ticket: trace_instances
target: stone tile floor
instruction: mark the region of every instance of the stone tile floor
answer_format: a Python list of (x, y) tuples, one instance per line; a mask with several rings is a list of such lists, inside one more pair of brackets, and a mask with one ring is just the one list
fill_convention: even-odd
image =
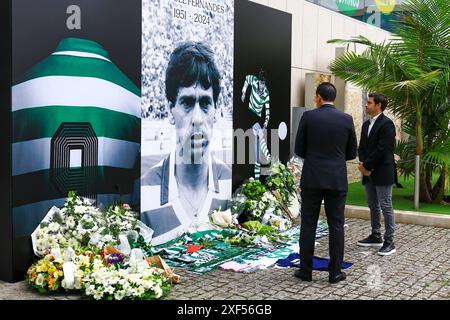
[[(328, 272), (313, 272), (313, 282), (302, 282), (293, 276), (294, 269), (281, 269), (273, 267), (250, 274), (235, 273), (228, 271), (216, 270), (204, 275), (196, 275), (181, 269), (176, 269), (182, 278), (182, 283), (174, 286), (166, 299), (173, 300), (207, 299), (216, 300), (293, 300), (298, 299), (315, 300), (319, 299), (328, 300), (407, 300), (411, 299), (450, 300), (450, 229), (435, 228), (413, 225), (397, 224), (396, 241), (397, 254), (385, 257), (377, 256), (375, 248), (362, 248), (355, 245), (356, 241), (367, 236), (370, 231), (370, 221), (347, 218), (345, 260), (355, 264), (346, 271), (348, 276), (346, 281), (333, 285), (328, 284)], [(31, 290), (23, 280), (13, 284), (0, 282), (0, 300), (68, 300), (81, 299), (80, 295), (66, 295), (42, 296)], [(328, 236), (319, 240), (319, 244), (316, 248), (316, 256), (328, 257)]]

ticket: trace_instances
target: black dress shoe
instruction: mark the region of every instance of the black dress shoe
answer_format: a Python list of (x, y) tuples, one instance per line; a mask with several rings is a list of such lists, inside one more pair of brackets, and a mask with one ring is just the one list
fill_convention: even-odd
[(346, 273), (342, 272), (338, 274), (333, 276), (330, 275), (329, 278), (329, 282), (333, 284), (337, 283), (346, 279)]
[(312, 281), (312, 274), (308, 274), (303, 271), (304, 270), (298, 269), (296, 271), (295, 269), (294, 276), (298, 278), (299, 278), (303, 281)]

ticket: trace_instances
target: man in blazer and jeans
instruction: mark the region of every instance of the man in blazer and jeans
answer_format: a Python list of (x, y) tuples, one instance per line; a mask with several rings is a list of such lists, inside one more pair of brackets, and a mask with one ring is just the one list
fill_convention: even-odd
[[(377, 254), (384, 256), (390, 255), (396, 252), (394, 241), (395, 222), (392, 201), (392, 189), (395, 182), (395, 166), (394, 157), (395, 137), (396, 133), (394, 123), (387, 117), (383, 113), (387, 106), (387, 99), (383, 94), (377, 93), (371, 93), (367, 102), (366, 110), (370, 117), (362, 126), (361, 138), (358, 153), (360, 163), (359, 169), (363, 175), (362, 183), (365, 187), (368, 203), (370, 210), (372, 232), (368, 237), (357, 242), (357, 245), (367, 247), (381, 247)], [(384, 243), (381, 236), (380, 210), (383, 212), (385, 226)]]
[(304, 281), (312, 281), (312, 259), (314, 252), (315, 236), (322, 200), (324, 201), (330, 235), (329, 240), (330, 261), (329, 266), (329, 283), (336, 283), (346, 279), (346, 274), (340, 270), (344, 255), (344, 214), (346, 198), (348, 187), (346, 160), (356, 159), (357, 143), (353, 120), (351, 116), (336, 109), (333, 103), (336, 96), (336, 88), (330, 83), (325, 82), (318, 86), (315, 97), (317, 109), (305, 112), (302, 116), (296, 138), (295, 153), (304, 160), (301, 181), (301, 196), (302, 200), (300, 242), (300, 269), (296, 270), (294, 275)]

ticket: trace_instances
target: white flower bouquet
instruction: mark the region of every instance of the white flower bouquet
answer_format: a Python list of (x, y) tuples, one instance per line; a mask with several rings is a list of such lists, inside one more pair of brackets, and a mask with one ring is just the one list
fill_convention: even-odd
[(137, 213), (133, 212), (129, 206), (125, 204), (120, 206), (118, 205), (109, 207), (105, 213), (101, 211), (93, 205), (93, 201), (76, 196), (75, 192), (70, 192), (64, 207), (60, 209), (53, 207), (33, 233), (32, 236), (33, 248), (36, 255), (41, 257), (48, 253), (53, 248), (81, 247), (91, 245), (101, 249), (107, 246), (118, 246), (121, 242), (120, 238), (124, 239), (127, 232), (134, 230), (143, 234), (146, 241), (150, 241), (153, 232), (149, 228), (139, 221)]
[(293, 226), (291, 220), (286, 218), (282, 216), (280, 208), (275, 210), (267, 210), (265, 214), (262, 219), (262, 223), (269, 226), (273, 227), (276, 231), (285, 231)]
[(171, 289), (171, 282), (161, 269), (151, 267), (149, 262), (143, 258), (143, 252), (139, 249), (134, 249), (134, 254), (124, 263), (125, 256), (110, 247), (102, 251), (97, 248), (93, 249), (79, 248), (76, 252), (70, 248), (64, 250), (54, 249), (43, 258), (31, 266), (27, 272), (27, 279), (30, 285), (41, 293), (54, 293), (64, 291), (79, 291), (97, 300), (104, 299), (109, 300), (136, 299), (143, 300), (156, 299), (161, 297)]
[(150, 300), (160, 298), (170, 290), (171, 281), (155, 268), (150, 267), (149, 263), (143, 258), (143, 252), (139, 249), (133, 249), (130, 259), (128, 268), (117, 268), (113, 265), (104, 265), (93, 269), (93, 271), (84, 277), (85, 288), (86, 288), (85, 294), (90, 297), (96, 300)]
[(263, 217), (267, 211), (280, 211), (279, 206), (280, 206), (278, 201), (273, 195), (270, 191), (266, 191), (262, 196), (259, 201), (255, 200), (247, 200), (248, 209), (250, 217), (256, 220), (261, 221)]

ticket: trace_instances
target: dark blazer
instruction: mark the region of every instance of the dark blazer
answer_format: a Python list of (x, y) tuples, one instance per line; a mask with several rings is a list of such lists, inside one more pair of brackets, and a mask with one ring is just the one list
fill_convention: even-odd
[(332, 104), (326, 104), (317, 109), (305, 112), (300, 121), (295, 144), (295, 152), (299, 157), (304, 158), (304, 162), (301, 179), (301, 188), (321, 189), (347, 191), (348, 189), (347, 171), (346, 160), (356, 159), (357, 151), (357, 142), (352, 116), (338, 110)]
[[(367, 169), (372, 171), (370, 179), (374, 185), (393, 185), (395, 182), (395, 174), (394, 153), (396, 132), (394, 123), (382, 113), (381, 113), (375, 122), (370, 132), (370, 137), (367, 136), (370, 121), (368, 120), (364, 123), (362, 127), (360, 144), (358, 150), (358, 154), (360, 162), (363, 162), (363, 166)], [(363, 185), (369, 181), (369, 177), (363, 176)]]

